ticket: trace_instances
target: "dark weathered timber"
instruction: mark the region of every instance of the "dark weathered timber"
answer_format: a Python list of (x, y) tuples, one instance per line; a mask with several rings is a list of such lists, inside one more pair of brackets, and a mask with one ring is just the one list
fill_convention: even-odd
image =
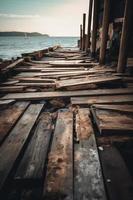
[(129, 32), (131, 32), (132, 24), (132, 20), (133, 14), (132, 12), (133, 8), (133, 4), (132, 0), (126, 0), (125, 3), (124, 21), (123, 23), (121, 39), (120, 46), (118, 61), (117, 72), (119, 73), (123, 73), (126, 69), (128, 53), (128, 45), (130, 41), (129, 40), (131, 35), (133, 35)]
[(0, 111), (0, 145), (4, 139), (8, 134), (11, 129), (14, 125), (18, 119), (23, 113), (29, 104), (28, 102), (18, 102), (13, 105), (12, 105), (7, 108), (4, 108), (6, 109)]
[(99, 151), (101, 159), (101, 163), (102, 163), (104, 177), (105, 179), (106, 187), (109, 199), (112, 200), (132, 200), (133, 198), (133, 182), (125, 163), (118, 150), (113, 146), (105, 146), (104, 148), (103, 146), (103, 151)]
[[(65, 91), (49, 92), (39, 92), (23, 93), (19, 94), (15, 93), (11, 94), (8, 94), (1, 98), (3, 100), (8, 100), (12, 99), (19, 100), (39, 100), (52, 98), (59, 97), (78, 97), (83, 96), (79, 99), (80, 98), (72, 98), (72, 101), (77, 101), (80, 103), (84, 102), (88, 105), (87, 100), (91, 98), (92, 99), (91, 95), (96, 97), (93, 97), (94, 101), (92, 102), (93, 104), (98, 102), (105, 103), (107, 100), (108, 102), (106, 103), (113, 101), (108, 95), (119, 95), (117, 94), (121, 95), (122, 99), (119, 99), (120, 102), (124, 101), (123, 98), (122, 93), (125, 97), (126, 94), (133, 94), (133, 91), (131, 87), (131, 89), (125, 88), (126, 89), (122, 88), (120, 89), (104, 89), (90, 90), (72, 91), (74, 92), (69, 91)], [(133, 100), (133, 96), (131, 99), (129, 95), (130, 101), (132, 101)], [(102, 98), (103, 95), (104, 96), (106, 96), (107, 94), (106, 100), (105, 97)], [(87, 97), (82, 97), (84, 96), (89, 96)], [(101, 96), (100, 98), (97, 96)], [(105, 98), (106, 101), (104, 101)], [(81, 99), (82, 101), (82, 102), (80, 101)], [(127, 96), (126, 97), (127, 99)], [(100, 100), (101, 99), (101, 102)]]
[(1, 190), (13, 167), (16, 162), (18, 157), (20, 153), (24, 147), (24, 144), (26, 144), (27, 139), (29, 136), (32, 128), (37, 118), (40, 113), (41, 109), (43, 108), (43, 104), (31, 104), (20, 119), (10, 133), (9, 137), (7, 138), (3, 144), (0, 149), (0, 190)]
[(44, 172), (44, 164), (45, 166), (48, 151), (50, 140), (52, 132), (52, 118), (50, 113), (43, 113), (40, 117), (36, 128), (33, 136), (30, 142), (22, 160), (18, 168), (15, 176), (15, 180), (20, 181), (30, 181), (32, 184), (37, 182), (41, 182)]
[(95, 56), (96, 50), (96, 42), (97, 34), (98, 20), (98, 0), (93, 0), (93, 22), (92, 31), (92, 35), (91, 40), (92, 38), (91, 47), (91, 52), (92, 56)]
[(86, 50), (87, 52), (90, 47), (90, 43), (91, 29), (91, 24), (92, 14), (92, 10), (93, 0), (91, 0), (89, 1), (89, 5), (88, 18), (88, 23), (87, 36), (86, 46)]
[(132, 134), (133, 132), (133, 115), (128, 115), (114, 111), (107, 110), (103, 110), (96, 108), (92, 108), (92, 110), (93, 116), (95, 120), (99, 130), (101, 134), (116, 134), (114, 135), (121, 134)]
[(112, 95), (108, 96), (100, 96), (84, 97), (73, 97), (71, 98), (71, 102), (74, 106), (74, 104), (81, 105), (85, 105), (100, 104), (105, 104), (103, 103), (107, 104), (105, 103), (110, 104), (133, 104), (133, 95)]
[(77, 114), (76, 115), (76, 132), (78, 137), (79, 143), (75, 144), (74, 159), (75, 164), (74, 165), (75, 174), (74, 181), (75, 184), (74, 193), (75, 200), (87, 199), (91, 199), (106, 200), (106, 196), (103, 181), (100, 163), (94, 134), (91, 121), (90, 118), (90, 113), (89, 109), (79, 109)]
[(82, 27), (82, 23), (80, 26), (80, 50), (82, 50), (82, 41), (83, 43), (82, 38), (82, 32), (83, 34), (82, 30), (83, 32)]
[(48, 200), (52, 199), (56, 199), (73, 200), (73, 113), (67, 110), (63, 110), (63, 112), (58, 112), (58, 116), (55, 129), (53, 141), (50, 154), (49, 153), (48, 161), (48, 165), (46, 178), (46, 182), (44, 185), (44, 194), (43, 199)]
[(83, 17), (83, 35), (82, 46), (82, 50), (85, 51), (86, 35), (85, 33), (86, 27), (86, 14), (84, 12)]
[(103, 15), (102, 30), (102, 36), (101, 43), (100, 52), (100, 56), (99, 60), (100, 64), (105, 64), (106, 48), (107, 48), (108, 32), (109, 25), (110, 9), (110, 0), (104, 0), (104, 10)]

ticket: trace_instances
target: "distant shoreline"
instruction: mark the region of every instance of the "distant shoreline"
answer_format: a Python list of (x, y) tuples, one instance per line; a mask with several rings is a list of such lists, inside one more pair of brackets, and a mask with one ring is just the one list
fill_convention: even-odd
[(36, 36), (40, 36), (51, 37), (47, 34), (43, 34), (36, 32), (21, 32), (13, 31), (11, 32), (0, 32), (0, 37), (9, 37), (10, 36), (15, 37), (20, 36), (25, 37)]

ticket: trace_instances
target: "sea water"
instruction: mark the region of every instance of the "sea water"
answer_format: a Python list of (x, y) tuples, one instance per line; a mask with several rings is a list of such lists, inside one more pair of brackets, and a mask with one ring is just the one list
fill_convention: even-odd
[(47, 37), (43, 36), (29, 37), (18, 37), (12, 36), (14, 37), (0, 37), (0, 58), (5, 59), (9, 59), (13, 58), (20, 57), (22, 53), (28, 53), (39, 50), (44, 49), (48, 47), (53, 47), (51, 46), (59, 45), (63, 47), (77, 47), (77, 43), (78, 37)]

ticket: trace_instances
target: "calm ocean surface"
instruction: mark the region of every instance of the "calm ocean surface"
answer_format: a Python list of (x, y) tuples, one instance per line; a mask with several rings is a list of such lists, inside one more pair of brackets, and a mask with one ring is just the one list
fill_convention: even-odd
[(77, 43), (78, 37), (49, 37), (49, 38), (41, 36), (37, 36), (35, 37), (27, 37), (29, 38), (21, 37), (0, 37), (0, 58), (5, 59), (11, 59), (12, 57), (16, 58), (17, 56), (21, 56), (22, 53), (26, 53), (38, 50), (45, 49), (45, 48), (57, 45), (60, 45), (64, 47), (76, 47), (77, 45)]

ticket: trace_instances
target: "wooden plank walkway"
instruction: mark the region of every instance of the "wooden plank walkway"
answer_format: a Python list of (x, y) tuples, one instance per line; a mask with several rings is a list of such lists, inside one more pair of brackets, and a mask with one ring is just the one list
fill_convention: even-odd
[[(133, 164), (132, 166), (133, 148), (133, 89), (128, 83), (132, 83), (132, 75), (127, 75), (117, 74), (115, 69), (108, 66), (98, 66), (97, 62), (93, 61), (84, 53), (77, 50), (60, 48), (52, 52), (47, 50), (43, 53), (44, 57), (37, 61), (33, 60), (33, 54), (25, 54), (32, 57), (28, 61), (23, 58), (6, 67), (4, 71), (0, 72), (3, 77), (0, 87), (0, 199), (9, 200), (115, 200), (119, 199), (126, 200), (131, 200), (133, 196), (132, 192), (133, 184)], [(118, 145), (122, 148), (124, 154), (121, 154)], [(9, 70), (13, 73), (8, 77)], [(36, 56), (39, 53), (35, 52)]]

